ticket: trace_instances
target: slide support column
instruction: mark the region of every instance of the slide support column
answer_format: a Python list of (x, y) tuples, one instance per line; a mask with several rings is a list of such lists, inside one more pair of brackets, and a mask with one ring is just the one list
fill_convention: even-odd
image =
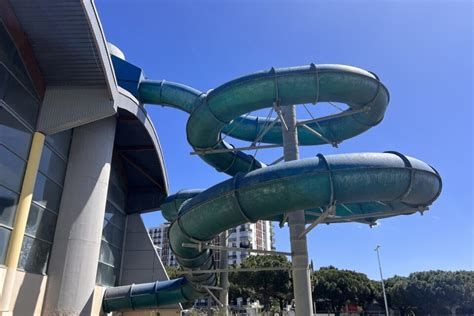
[[(305, 228), (305, 217), (304, 210), (288, 213), (288, 222), (290, 233), (290, 238), (292, 257), (292, 272), (295, 302), (295, 312), (296, 316), (304, 316), (313, 315), (311, 289), (310, 276), (308, 260), (307, 240), (306, 236), (299, 237)], [(294, 105), (281, 107), (282, 115), (288, 129), (285, 129), (284, 123), (282, 129), (284, 156), (285, 161), (299, 160), (299, 155), (298, 138), (296, 126), (296, 110)]]
[[(219, 300), (223, 305), (221, 315), (226, 316), (228, 315), (228, 311), (229, 305), (228, 307), (229, 300), (228, 291), (229, 285), (228, 276), (228, 272), (222, 272), (220, 275), (220, 284), (223, 290), (220, 291), (220, 295)], [(220, 269), (228, 269), (228, 251), (223, 249), (220, 252)], [(228, 231), (226, 230), (220, 234), (220, 242), (222, 247), (227, 247), (227, 243)]]

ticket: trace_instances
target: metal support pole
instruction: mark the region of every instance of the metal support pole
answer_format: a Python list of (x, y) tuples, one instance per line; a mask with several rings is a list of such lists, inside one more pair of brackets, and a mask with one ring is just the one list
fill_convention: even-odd
[[(226, 316), (228, 315), (228, 305), (229, 301), (228, 290), (229, 286), (228, 273), (227, 271), (220, 273), (220, 285), (222, 289), (219, 293), (219, 299), (222, 305), (221, 315)], [(228, 231), (226, 230), (220, 234), (220, 245), (222, 248), (220, 251), (220, 269), (227, 270), (228, 268), (228, 253), (226, 249), (227, 243), (227, 237)]]
[[(208, 287), (203, 287), (207, 292), (214, 300), (220, 307), (223, 307), (223, 305), (221, 301), (216, 297)], [(208, 301), (208, 306), (210, 306), (209, 302), (211, 301)]]
[(381, 281), (383, 293), (386, 313), (387, 316), (389, 315), (387, 299), (386, 294), (383, 278), (381, 264), (380, 260), (379, 251), (380, 245), (376, 245), (378, 246), (374, 249), (377, 253), (378, 262), (380, 274)]
[(201, 251), (204, 249), (222, 250), (229, 251), (243, 252), (252, 253), (271, 254), (280, 255), (291, 256), (291, 252), (287, 252), (268, 250), (254, 249), (250, 248), (232, 247), (220, 246), (203, 244), (201, 243), (182, 243), (182, 246), (188, 248), (192, 248), (197, 249)]
[(284, 267), (260, 267), (258, 268), (230, 268), (224, 270), (222, 269), (217, 269), (195, 270), (188, 270), (178, 271), (177, 274), (180, 275), (187, 275), (200, 274), (207, 273), (212, 274), (224, 272), (249, 272), (270, 271), (287, 271), (292, 270), (292, 268)]
[[(307, 239), (305, 235), (300, 238), (298, 237), (305, 231), (305, 217), (304, 210), (288, 213), (288, 221), (290, 232), (290, 236), (292, 255), (292, 270), (295, 304), (295, 312), (296, 316), (306, 316), (313, 315), (310, 276), (308, 261)], [(282, 128), (284, 155), (285, 161), (290, 161), (299, 159), (299, 155), (298, 138), (296, 126), (296, 110), (294, 105), (290, 106), (285, 106), (281, 107), (283, 119), (286, 123), (287, 129)]]

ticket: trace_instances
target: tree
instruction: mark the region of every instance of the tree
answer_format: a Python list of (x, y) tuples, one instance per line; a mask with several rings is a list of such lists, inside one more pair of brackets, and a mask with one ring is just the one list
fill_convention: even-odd
[[(292, 288), (289, 271), (276, 270), (274, 271), (242, 272), (234, 272), (229, 275), (229, 279), (231, 283), (231, 296), (238, 295), (232, 298), (248, 295), (251, 299), (258, 299), (263, 305), (265, 310), (269, 310), (273, 301), (277, 301), (281, 310), (284, 305), (292, 299)], [(284, 255), (258, 255), (256, 256), (250, 256), (245, 259), (240, 266), (242, 268), (277, 267), (291, 268), (291, 264)]]
[(181, 276), (183, 276), (178, 273), (181, 271), (180, 268), (175, 267), (165, 266), (165, 269), (167, 274), (170, 280), (171, 279), (177, 278)]
[(313, 298), (318, 304), (319, 308), (327, 309), (337, 313), (347, 304), (355, 304), (362, 306), (372, 303), (375, 297), (375, 290), (373, 282), (364, 274), (353, 271), (345, 270), (340, 270), (334, 267), (330, 266), (328, 267), (323, 267), (319, 270), (313, 273), (313, 286), (314, 284)]
[(453, 272), (447, 271), (427, 271), (412, 273), (407, 278), (399, 277), (391, 278), (387, 280), (387, 291), (391, 306), (399, 309), (403, 313), (410, 312), (416, 312), (424, 314), (441, 314), (451, 313), (453, 316), (459, 308), (467, 313), (474, 309), (474, 272), (462, 271)]
[[(388, 304), (391, 308), (394, 308), (399, 310), (402, 316), (408, 314), (417, 312), (417, 305), (410, 299), (409, 294), (407, 289), (408, 287), (409, 281), (406, 277), (395, 276), (391, 278), (386, 280), (385, 284), (387, 292)], [(381, 304), (383, 304), (383, 298), (377, 295), (376, 300)]]

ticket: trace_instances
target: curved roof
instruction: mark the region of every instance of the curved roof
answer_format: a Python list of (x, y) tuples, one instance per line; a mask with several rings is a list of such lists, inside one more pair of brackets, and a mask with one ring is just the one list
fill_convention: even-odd
[(127, 208), (127, 213), (139, 213), (156, 210), (168, 195), (169, 190), (165, 165), (163, 154), (159, 140), (153, 125), (145, 110), (129, 92), (119, 87), (119, 96), (117, 101), (118, 111), (116, 135), (114, 148), (116, 153), (122, 160), (127, 176), (128, 187)]

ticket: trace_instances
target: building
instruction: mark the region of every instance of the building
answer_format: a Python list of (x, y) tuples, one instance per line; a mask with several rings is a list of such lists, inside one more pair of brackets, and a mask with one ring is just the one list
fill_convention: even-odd
[(164, 265), (170, 267), (177, 267), (178, 263), (170, 248), (168, 236), (168, 230), (171, 223), (164, 223), (156, 227), (150, 228), (148, 230), (150, 236), (153, 243), (156, 247), (158, 253)]
[[(114, 70), (114, 60), (125, 57), (117, 48), (108, 45), (92, 0), (38, 1), (14, 0), (0, 0), (0, 284), (1, 288), (0, 311), (1, 315), (97, 315), (101, 313), (102, 294), (104, 287), (168, 279), (163, 266), (139, 214), (158, 208), (168, 193), (167, 177), (158, 137), (144, 107), (128, 92), (120, 87), (124, 82)], [(172, 306), (167, 310), (160, 310), (160, 315), (175, 314), (179, 306)]]
[[(235, 247), (256, 249), (263, 250), (275, 250), (274, 244), (275, 242), (274, 237), (273, 224), (269, 221), (257, 221), (259, 222), (244, 224), (239, 226), (228, 231), (227, 247)], [(154, 227), (148, 229), (150, 236), (160, 255), (162, 261), (165, 266), (176, 267), (179, 265), (170, 249), (169, 244), (168, 233), (169, 223), (165, 223), (158, 226)], [(239, 265), (245, 258), (249, 256), (249, 252), (228, 251), (228, 264), (232, 264)], [(218, 237), (212, 242), (217, 245), (222, 245)], [(216, 261), (219, 261), (219, 251), (215, 251)]]
[[(274, 250), (275, 248), (274, 232), (272, 222), (260, 220), (255, 223), (250, 223), (244, 224), (230, 230), (229, 229), (228, 247), (235, 247), (248, 248), (262, 250)], [(249, 256), (249, 253), (243, 252), (229, 251), (228, 256), (229, 264), (239, 265), (245, 258)]]

